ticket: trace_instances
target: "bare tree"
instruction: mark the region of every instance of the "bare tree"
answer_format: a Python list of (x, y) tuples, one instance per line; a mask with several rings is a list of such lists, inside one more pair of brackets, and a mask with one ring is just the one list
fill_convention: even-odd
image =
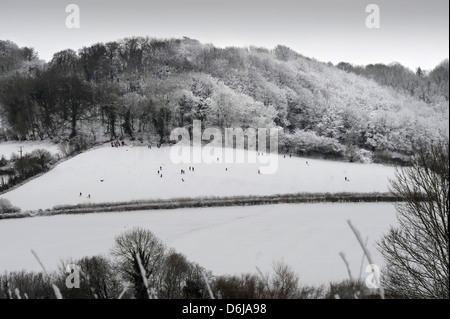
[(186, 281), (190, 278), (189, 277), (190, 270), (192, 266), (185, 256), (171, 249), (168, 254), (165, 256), (162, 267), (160, 267), (159, 276), (159, 285), (158, 283), (159, 297), (161, 298), (174, 299), (178, 299), (182, 298), (183, 289), (186, 285)]
[(397, 196), (403, 197), (404, 201), (397, 205), (397, 217), (399, 224), (399, 228), (391, 228), (378, 244), (380, 250), (387, 262), (386, 269), (381, 273), (388, 295), (403, 298), (449, 298), (449, 235), (448, 226), (449, 204), (449, 142), (438, 142), (423, 148), (418, 153), (412, 166), (397, 170), (395, 180), (391, 180), (391, 191)]
[(299, 276), (294, 272), (292, 268), (283, 262), (278, 262), (274, 264), (274, 275), (271, 282), (273, 288), (271, 292), (274, 299), (294, 299), (298, 297), (299, 287)]
[(154, 277), (163, 260), (165, 253), (165, 246), (160, 239), (156, 237), (153, 233), (148, 230), (138, 227), (124, 233), (116, 237), (114, 246), (111, 254), (117, 258), (119, 268), (124, 277), (132, 283), (134, 287), (135, 297), (141, 299), (148, 298), (147, 288), (144, 283), (139, 263), (139, 259), (149, 282), (152, 283)]
[[(57, 271), (52, 275), (55, 277), (58, 287), (61, 287), (61, 293), (65, 299), (113, 299), (118, 297), (124, 287), (116, 273), (112, 262), (109, 258), (99, 255), (98, 256), (86, 257), (76, 260), (72, 260), (72, 259), (61, 261)], [(74, 289), (66, 286), (66, 282), (69, 273), (66, 266), (73, 264), (79, 267), (80, 277), (79, 275), (80, 283), (79, 288)]]

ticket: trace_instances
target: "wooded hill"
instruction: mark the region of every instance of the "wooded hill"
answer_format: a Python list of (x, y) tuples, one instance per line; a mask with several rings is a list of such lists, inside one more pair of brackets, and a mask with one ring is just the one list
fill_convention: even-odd
[(193, 119), (201, 120), (204, 127), (280, 128), (280, 150), (304, 155), (329, 157), (355, 161), (403, 161), (421, 145), (432, 140), (448, 139), (449, 108), (448, 87), (448, 60), (444, 61), (433, 70), (414, 72), (398, 64), (388, 65), (354, 66), (343, 62), (336, 66), (305, 57), (284, 46), (278, 46), (272, 50), (255, 47), (239, 48), (233, 47), (219, 48), (190, 39), (158, 39), (135, 37), (106, 43), (100, 43), (74, 51), (70, 49), (56, 53), (48, 63), (39, 60), (36, 52), (30, 48), (21, 48), (9, 41), (0, 41), (0, 139), (51, 139), (55, 141), (83, 139), (89, 142), (128, 138), (148, 142), (168, 142), (171, 130), (176, 127), (191, 128)]

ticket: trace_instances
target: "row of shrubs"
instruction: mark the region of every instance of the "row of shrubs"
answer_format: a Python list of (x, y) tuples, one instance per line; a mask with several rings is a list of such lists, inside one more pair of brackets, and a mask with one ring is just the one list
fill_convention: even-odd
[[(212, 294), (215, 299), (291, 299), (376, 298), (376, 291), (370, 290), (361, 281), (353, 282), (348, 280), (319, 286), (301, 285), (299, 277), (289, 266), (282, 262), (275, 263), (271, 274), (254, 273), (250, 274), (216, 276), (199, 265), (188, 260), (184, 255), (166, 247), (162, 242), (149, 231), (141, 228), (135, 228), (117, 236), (109, 256), (95, 256), (61, 262), (57, 270), (51, 273), (21, 271), (6, 273), (0, 276), (0, 299), (30, 298), (28, 299), (58, 298), (52, 285), (56, 285), (63, 299), (144, 299), (148, 298), (169, 299), (210, 299)], [(67, 265), (77, 265), (79, 269), (79, 288), (72, 288), (76, 283), (72, 272), (73, 266), (68, 270)]]
[(172, 199), (140, 200), (136, 200), (125, 202), (113, 202), (55, 206), (53, 209), (20, 212), (11, 210), (12, 205), (7, 199), (0, 199), (0, 203), (4, 203), (5, 210), (0, 204), (0, 219), (20, 218), (38, 216), (47, 216), (65, 214), (76, 214), (131, 211), (165, 209), (190, 208), (213, 207), (245, 206), (290, 203), (308, 203), (331, 202), (339, 203), (348, 202), (397, 202), (402, 200), (401, 198), (394, 196), (390, 193), (343, 193), (300, 193), (292, 194), (260, 195), (217, 197), (177, 198)]
[(309, 131), (298, 130), (291, 134), (282, 134), (280, 137), (280, 151), (284, 153), (289, 153), (307, 157), (328, 159), (353, 162), (391, 164), (392, 165), (407, 166), (411, 165), (411, 156), (387, 150), (369, 150), (360, 148), (351, 143), (342, 144), (336, 139), (317, 135), (315, 132)]

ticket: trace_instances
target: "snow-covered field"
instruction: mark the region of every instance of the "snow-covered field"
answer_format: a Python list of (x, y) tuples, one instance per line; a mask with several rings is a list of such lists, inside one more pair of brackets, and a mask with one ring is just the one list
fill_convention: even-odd
[(34, 150), (39, 149), (43, 149), (48, 150), (51, 154), (55, 155), (61, 153), (58, 147), (58, 145), (50, 142), (40, 141), (25, 141), (21, 142), (14, 141), (10, 142), (0, 142), (0, 157), (3, 155), (6, 159), (10, 159), (13, 153), (19, 156), (20, 145), (22, 147), (23, 155), (30, 153)]
[[(62, 163), (49, 172), (1, 196), (10, 200), (12, 204), (24, 210), (48, 209), (57, 205), (87, 203), (113, 202), (148, 199), (164, 199), (184, 197), (216, 196), (259, 195), (305, 192), (388, 192), (388, 178), (394, 176), (395, 168), (376, 164), (367, 164), (349, 163), (293, 157), (278, 156), (278, 171), (274, 174), (258, 174), (258, 164), (231, 164), (205, 163), (193, 164), (195, 171), (189, 171), (190, 164), (174, 164), (170, 158), (170, 148), (125, 147), (115, 148), (107, 145), (88, 151)], [(183, 175), (179, 174), (182, 168), (187, 172)], [(157, 173), (162, 166), (161, 176)], [(345, 176), (350, 180), (345, 182)]]
[[(283, 260), (299, 274), (303, 283), (315, 284), (348, 278), (347, 271), (338, 253), (344, 252), (349, 262), (353, 276), (359, 275), (363, 253), (347, 222), (348, 218), (359, 230), (364, 239), (369, 236), (368, 246), (375, 261), (381, 267), (384, 262), (373, 244), (392, 225), (396, 225), (394, 205), (386, 203), (340, 204), (324, 204), (289, 204), (243, 207), (233, 207), (186, 209), (76, 215), (65, 215), (8, 220), (0, 220), (0, 272), (24, 269), (40, 271), (40, 267), (29, 250), (34, 249), (47, 268), (54, 270), (61, 259), (76, 258), (98, 254), (107, 254), (112, 246), (116, 235), (135, 226), (143, 227), (150, 230), (167, 244), (217, 275), (226, 274), (236, 274), (247, 272), (256, 273), (256, 266), (264, 272), (270, 272), (273, 262)], [(364, 272), (368, 260), (364, 260), (363, 277), (367, 276)]]

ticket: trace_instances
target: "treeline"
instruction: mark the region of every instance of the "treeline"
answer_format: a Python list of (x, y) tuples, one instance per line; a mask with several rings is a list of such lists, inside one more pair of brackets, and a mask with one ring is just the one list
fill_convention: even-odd
[[(176, 127), (184, 127), (191, 130), (193, 119), (201, 120), (203, 127), (279, 128), (281, 150), (308, 156), (321, 156), (354, 161), (406, 161), (422, 144), (448, 135), (448, 96), (442, 95), (441, 88), (448, 84), (448, 78), (442, 74), (445, 62), (423, 78), (432, 81), (425, 100), (419, 92), (423, 82), (410, 83), (415, 93), (407, 95), (397, 87), (384, 87), (372, 81), (329, 65), (306, 58), (286, 47), (280, 45), (273, 50), (261, 48), (216, 48), (188, 38), (164, 40), (136, 37), (105, 43), (99, 43), (76, 51), (66, 50), (56, 53), (48, 63), (40, 63), (35, 54), (24, 55), (25, 49), (6, 41), (0, 41), (0, 63), (8, 72), (0, 73), (0, 106), (2, 123), (0, 139), (53, 139), (57, 141), (71, 139), (81, 135), (88, 141), (109, 140), (126, 138), (154, 142), (168, 142), (171, 130)], [(404, 77), (400, 72), (391, 82)]]
[(184, 255), (166, 247), (160, 240), (149, 231), (141, 228), (135, 228), (116, 236), (110, 256), (95, 256), (61, 262), (57, 270), (51, 273), (21, 271), (6, 273), (0, 276), (0, 299), (53, 299), (61, 297), (67, 299), (211, 299), (211, 292), (214, 298), (221, 299), (291, 299), (344, 298), (378, 298), (375, 290), (368, 289), (361, 281), (344, 280), (340, 282), (331, 282), (328, 286), (322, 285), (318, 286), (302, 285), (297, 274), (289, 266), (282, 262), (274, 263), (272, 273), (264, 274), (260, 273), (216, 276), (199, 265), (188, 260)]
[(349, 63), (341, 62), (336, 67), (345, 71), (354, 73), (374, 80), (381, 85), (393, 87), (397, 90), (414, 97), (429, 104), (438, 103), (443, 100), (449, 102), (449, 59), (443, 61), (432, 70), (428, 71), (418, 67), (414, 72), (398, 63), (393, 63), (389, 65), (379, 64), (370, 64), (366, 66), (355, 66)]

